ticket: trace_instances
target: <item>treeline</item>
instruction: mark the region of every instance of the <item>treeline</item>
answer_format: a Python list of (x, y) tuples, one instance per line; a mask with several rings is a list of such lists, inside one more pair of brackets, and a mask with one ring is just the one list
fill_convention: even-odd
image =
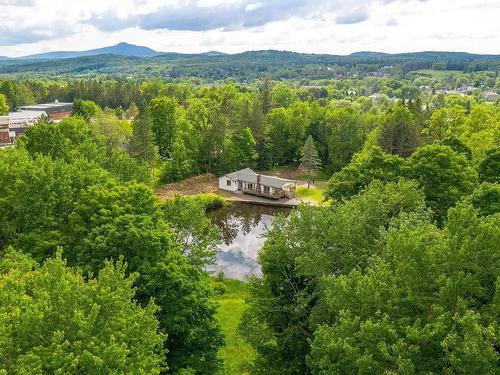
[(181, 374), (213, 374), (221, 365), (217, 353), (224, 341), (214, 315), (216, 310), (205, 266), (214, 262), (220, 236), (205, 215), (206, 204), (221, 204), (196, 198), (180, 198), (161, 203), (148, 185), (151, 175), (146, 165), (130, 157), (123, 147), (131, 131), (130, 122), (117, 120), (113, 114), (99, 113), (89, 123), (81, 117), (70, 117), (59, 123), (40, 123), (28, 129), (13, 148), (0, 150), (0, 318), (0, 373), (75, 374), (119, 373), (156, 374), (167, 372)]
[[(44, 79), (36, 80), (0, 80), (0, 94), (4, 95), (11, 110), (15, 110), (20, 106), (57, 100), (71, 102), (77, 99), (91, 100), (103, 108), (128, 108), (132, 102), (139, 106), (145, 105), (154, 98), (162, 95), (175, 96), (182, 104), (204, 86), (203, 82), (194, 80), (179, 83), (165, 82), (161, 80), (119, 79), (83, 79), (51, 80)], [(339, 99), (355, 100), (361, 97), (379, 93), (378, 101), (386, 101), (390, 98), (405, 99), (414, 99), (422, 94), (421, 87), (425, 87), (432, 95), (439, 89), (453, 89), (463, 86), (470, 86), (476, 89), (474, 95), (478, 101), (482, 100), (482, 93), (487, 90), (500, 90), (500, 79), (496, 71), (488, 71), (472, 73), (452, 73), (442, 76), (436, 77), (426, 73), (418, 72), (403, 73), (400, 69), (394, 68), (389, 71), (389, 76), (375, 77), (356, 74), (349, 78), (312, 80), (303, 77), (293, 82), (284, 82), (293, 88), (302, 100)], [(266, 79), (249, 84), (238, 86), (239, 90), (246, 91), (256, 90), (266, 82)], [(217, 85), (222, 86), (235, 84), (228, 80)], [(425, 100), (432, 101), (434, 96), (427, 94)]]
[(133, 77), (142, 80), (157, 78), (176, 80), (195, 79), (211, 81), (234, 79), (240, 82), (267, 78), (279, 80), (296, 80), (307, 79), (314, 80), (335, 78), (340, 73), (346, 78), (373, 72), (385, 66), (394, 66), (403, 73), (420, 69), (431, 69), (436, 62), (443, 64), (448, 68), (465, 72), (490, 71), (498, 71), (500, 68), (498, 55), (475, 55), (463, 53), (431, 52), (411, 53), (394, 55), (378, 53), (363, 52), (345, 56), (294, 53), (292, 52), (268, 50), (270, 51), (253, 51), (230, 55), (215, 56), (180, 54), (175, 53), (143, 58), (112, 55), (100, 55), (61, 59), (38, 60), (8, 59), (0, 61), (0, 74), (6, 76), (27, 77), (71, 77), (82, 76), (92, 78), (105, 76), (119, 78)]
[[(485, 104), (480, 94), (469, 97), (435, 95), (423, 96), (416, 84), (429, 83), (430, 78), (417, 77), (413, 83), (392, 79), (365, 79), (357, 81), (336, 81), (322, 87), (301, 87), (282, 82), (264, 81), (255, 86), (230, 85), (199, 87), (189, 84), (164, 83), (158, 80), (140, 83), (109, 81), (70, 81), (65, 83), (29, 81), (23, 82), (5, 81), (0, 84), (0, 90), (11, 107), (35, 98), (73, 100), (75, 104), (75, 113), (97, 124), (104, 122), (100, 113), (106, 113), (108, 124), (100, 126), (115, 129), (126, 125), (110, 125), (125, 119), (135, 119), (126, 136), (122, 135), (119, 144), (114, 145), (145, 164), (166, 182), (177, 181), (189, 176), (206, 172), (221, 174), (247, 166), (263, 170), (279, 165), (297, 162), (304, 142), (311, 135), (316, 143), (324, 170), (323, 175), (329, 176), (349, 163), (354, 154), (371, 145), (378, 145), (391, 152), (396, 149), (400, 156), (408, 156), (418, 147), (453, 135), (463, 141), (474, 128), (485, 127), (488, 138), (494, 137), (491, 123), (497, 120), (498, 104)], [(494, 143), (491, 139), (481, 146), (477, 139), (464, 141), (477, 154), (480, 147), (489, 147)], [(380, 93), (373, 97), (364, 96), (374, 91)], [(445, 128), (448, 120), (453, 122), (452, 128)], [(484, 83), (492, 78), (485, 74)], [(113, 113), (118, 119), (111, 120)]]
[(328, 176), (346, 166), (355, 154), (372, 146), (379, 146), (402, 157), (409, 157), (418, 147), (454, 136), (472, 150), (473, 155), (478, 157), (498, 143), (498, 105), (479, 104), (473, 97), (436, 97), (432, 103), (425, 104), (420, 97), (398, 101), (379, 101), (364, 97), (352, 100), (340, 99), (316, 99), (305, 96), (303, 91), (282, 83), (271, 86), (265, 83), (256, 90), (245, 90), (232, 85), (215, 88), (198, 89), (191, 97), (162, 96), (152, 99), (142, 110), (134, 125), (134, 134), (131, 143), (132, 154), (150, 163), (154, 161), (155, 145), (164, 162), (162, 176), (165, 181), (175, 181), (194, 174), (209, 172), (219, 175), (239, 168), (250, 167), (265, 170), (277, 165), (297, 162), (306, 139), (311, 135), (314, 140), (324, 167), (323, 174)]

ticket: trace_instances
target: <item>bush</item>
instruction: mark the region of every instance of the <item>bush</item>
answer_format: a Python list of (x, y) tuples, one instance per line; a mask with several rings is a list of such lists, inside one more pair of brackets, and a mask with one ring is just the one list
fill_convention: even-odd
[(205, 210), (206, 211), (215, 209), (220, 208), (226, 205), (227, 201), (222, 197), (216, 194), (212, 193), (208, 194), (201, 194), (197, 195), (195, 199), (198, 199), (201, 203)]

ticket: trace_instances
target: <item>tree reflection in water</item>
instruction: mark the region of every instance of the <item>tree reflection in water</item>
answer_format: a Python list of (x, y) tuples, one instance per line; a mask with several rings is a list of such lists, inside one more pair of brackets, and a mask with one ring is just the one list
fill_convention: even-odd
[(258, 252), (261, 248), (265, 240), (264, 236), (276, 216), (281, 215), (286, 216), (290, 213), (290, 208), (285, 208), (235, 203), (217, 210), (210, 211), (206, 214), (219, 229), (223, 240), (217, 260), (217, 264), (209, 269), (211, 271), (224, 271), (225, 276), (229, 278), (235, 278), (243, 280), (250, 274), (260, 275), (260, 267), (257, 262)]

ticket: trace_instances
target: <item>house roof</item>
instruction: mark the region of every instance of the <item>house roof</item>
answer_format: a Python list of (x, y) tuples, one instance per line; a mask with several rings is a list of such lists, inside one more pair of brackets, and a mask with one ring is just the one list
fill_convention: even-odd
[[(256, 172), (249, 168), (246, 168), (241, 170), (230, 173), (226, 175), (229, 178), (234, 181), (241, 181), (257, 184), (257, 176), (259, 176)], [(264, 175), (260, 175), (260, 180), (261, 185), (268, 186), (276, 188), (281, 188), (285, 185), (291, 183), (295, 183), (295, 181), (272, 176)]]
[(21, 106), (18, 108), (22, 111), (43, 111), (47, 113), (47, 114), (51, 114), (61, 112), (68, 112), (72, 111), (73, 103), (67, 102), (59, 102), (58, 101), (51, 103), (45, 103), (33, 105)]
[(252, 176), (257, 176), (257, 173), (253, 171), (253, 170), (249, 168), (245, 168), (245, 169), (240, 170), (227, 174), (226, 176), (235, 181), (240, 180), (245, 180), (242, 178), (249, 178)]

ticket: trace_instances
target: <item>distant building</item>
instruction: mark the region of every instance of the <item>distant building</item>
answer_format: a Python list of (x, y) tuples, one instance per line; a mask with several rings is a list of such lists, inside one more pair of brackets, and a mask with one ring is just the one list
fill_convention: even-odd
[(44, 117), (48, 117), (46, 111), (18, 111), (14, 112), (9, 112), (9, 125), (10, 131), (14, 133), (14, 139), (25, 133), (26, 129), (31, 126), (37, 123), (37, 121)]
[(6, 146), (12, 144), (11, 139), (9, 131), (9, 116), (0, 116), (0, 146)]
[(56, 100), (52, 103), (38, 104), (36, 105), (22, 106), (17, 109), (20, 111), (26, 111), (45, 112), (49, 119), (54, 122), (58, 122), (72, 114), (73, 107), (73, 103), (66, 103)]
[(276, 177), (258, 174), (248, 167), (244, 169), (227, 174), (219, 178), (219, 189), (233, 192), (237, 192), (275, 199), (279, 199), (284, 197), (291, 198), (295, 197), (296, 181)]
[(499, 97), (499, 94), (495, 91), (488, 91), (484, 92), (485, 101), (492, 102), (496, 102)]
[(470, 86), (464, 85), (461, 86), (456, 88), (456, 91), (464, 95), (472, 95), (475, 88), (469, 85)]

